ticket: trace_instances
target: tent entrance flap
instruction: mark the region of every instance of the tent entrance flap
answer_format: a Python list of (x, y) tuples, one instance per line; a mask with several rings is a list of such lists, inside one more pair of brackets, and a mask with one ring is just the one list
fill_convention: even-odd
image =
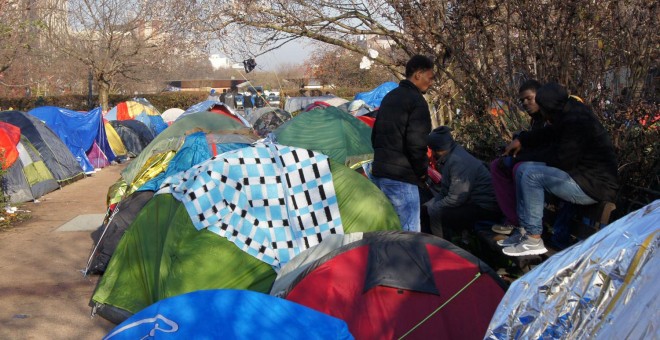
[(428, 254), (424, 245), (408, 242), (401, 242), (393, 241), (374, 244), (369, 247), (369, 257), (364, 289), (365, 292), (376, 286), (384, 286), (433, 294), (440, 295), (433, 277), (432, 268)]

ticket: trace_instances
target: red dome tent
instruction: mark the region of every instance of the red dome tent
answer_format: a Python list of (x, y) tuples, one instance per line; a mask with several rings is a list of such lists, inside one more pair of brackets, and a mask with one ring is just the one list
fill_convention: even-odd
[(358, 339), (395, 339), (405, 336), (411, 339), (483, 339), (491, 318), (505, 292), (505, 285), (487, 265), (465, 251), (442, 239), (429, 234), (398, 232), (373, 232), (364, 234), (362, 239), (338, 248), (310, 264), (306, 269), (293, 271), (297, 276), (288, 288), (271, 293), (346, 321), (352, 334)]
[(21, 134), (20, 128), (5, 122), (0, 122), (0, 164), (3, 170), (8, 169), (17, 159), (19, 154), (17, 148), (17, 144), (19, 143)]

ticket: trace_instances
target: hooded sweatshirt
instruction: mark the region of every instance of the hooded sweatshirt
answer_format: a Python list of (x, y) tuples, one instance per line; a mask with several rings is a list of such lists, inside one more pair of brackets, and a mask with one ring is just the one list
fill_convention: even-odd
[(549, 144), (553, 146), (546, 160), (547, 165), (566, 171), (586, 194), (595, 200), (602, 201), (614, 202), (618, 188), (617, 167), (616, 155), (609, 134), (588, 106), (569, 96), (566, 90), (557, 83), (549, 83), (538, 89), (535, 100), (552, 123), (542, 129), (521, 133), (519, 140), (523, 148), (530, 147), (536, 147)]

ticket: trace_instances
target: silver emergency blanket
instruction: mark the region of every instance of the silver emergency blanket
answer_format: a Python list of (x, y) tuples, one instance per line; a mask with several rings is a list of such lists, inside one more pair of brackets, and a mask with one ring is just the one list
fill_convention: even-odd
[(657, 254), (660, 243), (660, 199), (616, 221), (585, 240), (555, 255), (513, 283), (494, 314), (485, 337), (491, 339), (657, 339), (660, 333), (660, 258)]

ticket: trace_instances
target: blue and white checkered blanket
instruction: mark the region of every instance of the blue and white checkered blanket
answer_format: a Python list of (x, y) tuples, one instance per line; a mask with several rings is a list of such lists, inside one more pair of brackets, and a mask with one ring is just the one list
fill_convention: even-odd
[(343, 234), (343, 229), (327, 156), (304, 149), (270, 143), (260, 144), (224, 153), (166, 179), (157, 194), (170, 193), (177, 199), (183, 202), (197, 230), (205, 228), (226, 238), (251, 255), (271, 265), (277, 270), (300, 252), (321, 242), (324, 236), (331, 234)]

